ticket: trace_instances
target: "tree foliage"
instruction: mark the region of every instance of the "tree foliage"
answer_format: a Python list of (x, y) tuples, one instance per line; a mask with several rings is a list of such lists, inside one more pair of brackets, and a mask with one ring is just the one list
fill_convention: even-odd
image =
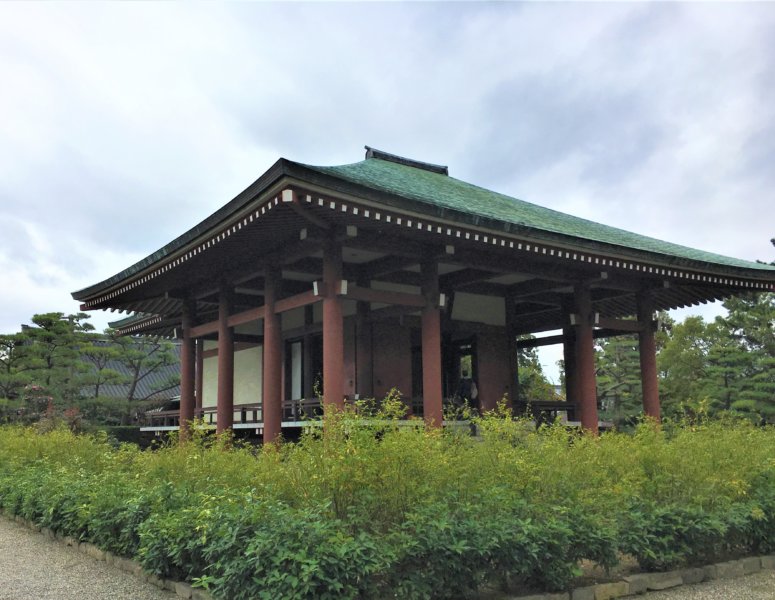
[(642, 403), (638, 342), (637, 336), (627, 335), (600, 340), (598, 347), (597, 376), (598, 396), (601, 409), (601, 417), (606, 420), (620, 422), (639, 410)]
[[(730, 411), (750, 417), (754, 421), (775, 422), (775, 293), (761, 293), (730, 298), (723, 303), (728, 315), (718, 317), (710, 323), (699, 316), (690, 316), (676, 324), (666, 316), (661, 317), (669, 326), (657, 335), (657, 357), (660, 397), (663, 413), (668, 416), (693, 415), (700, 413), (711, 415), (724, 411)], [(642, 400), (637, 337), (622, 336), (601, 341), (597, 349), (598, 396), (602, 417), (620, 423), (642, 412)]]
[[(727, 313), (708, 323), (698, 316), (691, 316), (676, 324), (668, 315), (660, 314), (660, 320), (667, 326), (657, 334), (657, 358), (662, 412), (668, 416), (695, 415), (699, 413), (711, 415), (726, 411), (744, 415), (758, 422), (775, 422), (775, 292), (750, 293), (728, 298), (722, 303)], [(598, 396), (604, 417), (620, 422), (640, 413), (642, 409), (637, 338), (630, 335), (599, 341), (597, 354)]]
[[(518, 376), (519, 380), (518, 393), (520, 402), (541, 401), (556, 401), (560, 399), (555, 391), (554, 385), (549, 381), (543, 371), (536, 348), (520, 348), (518, 352)], [(522, 339), (532, 339), (534, 336), (522, 336)]]
[[(124, 338), (109, 330), (102, 334), (96, 333), (87, 321), (88, 315), (81, 313), (69, 315), (58, 312), (33, 315), (31, 326), (24, 325), (19, 332), (0, 336), (0, 420), (34, 421), (46, 415), (70, 415), (73, 420), (79, 420), (84, 413), (93, 421), (125, 425), (131, 417), (134, 405), (156, 393), (178, 385), (179, 377), (171, 377), (148, 386), (140, 386), (145, 379), (178, 361), (171, 342), (155, 338), (140, 337)], [(105, 394), (106, 386), (126, 385), (126, 392), (118, 397), (114, 392), (109, 398)]]

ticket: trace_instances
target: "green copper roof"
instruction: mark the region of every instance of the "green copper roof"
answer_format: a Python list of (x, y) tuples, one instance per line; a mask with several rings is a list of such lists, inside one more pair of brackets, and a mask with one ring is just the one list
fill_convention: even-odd
[(650, 259), (660, 259), (668, 263), (691, 261), (711, 266), (747, 269), (747, 275), (771, 280), (775, 267), (698, 250), (640, 235), (542, 207), (473, 185), (448, 176), (446, 167), (419, 162), (368, 148), (367, 159), (353, 164), (329, 167), (305, 165), (281, 158), (256, 181), (228, 203), (194, 227), (155, 252), (116, 275), (72, 294), (75, 299), (82, 300), (92, 297), (162, 261), (188, 244), (218, 227), (285, 177), (340, 192), (358, 196), (402, 210), (413, 211), (492, 230), (571, 245), (576, 245), (581, 241), (586, 248), (615, 253), (648, 253)]
[(733, 258), (699, 250), (641, 235), (566, 214), (514, 198), (473, 185), (438, 172), (379, 158), (370, 158), (350, 165), (326, 167), (304, 165), (306, 168), (356, 184), (443, 209), (447, 209), (479, 218), (483, 217), (516, 226), (613, 245), (680, 258), (748, 269), (775, 270), (772, 266)]

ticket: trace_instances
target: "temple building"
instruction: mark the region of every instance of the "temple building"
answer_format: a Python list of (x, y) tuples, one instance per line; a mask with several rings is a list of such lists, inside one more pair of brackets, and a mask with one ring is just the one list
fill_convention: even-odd
[[(660, 409), (654, 341), (655, 311), (686, 307), (746, 292), (775, 290), (775, 267), (726, 257), (635, 234), (521, 201), (450, 177), (446, 167), (406, 159), (367, 147), (365, 160), (351, 165), (320, 167), (280, 159), (252, 185), (212, 215), (159, 250), (112, 277), (72, 294), (84, 310), (111, 309), (135, 313), (116, 324), (122, 333), (173, 336), (181, 341), (181, 408), (155, 425), (156, 430), (174, 429), (200, 415), (220, 431), (230, 428), (254, 429), (266, 442), (276, 439), (285, 428), (295, 428), (321, 404), (340, 406), (356, 397), (381, 397), (396, 387), (412, 412), (432, 426), (442, 425), (444, 403), (468, 377), (475, 383), (479, 408), (489, 410), (501, 399), (518, 399), (518, 344), (563, 343), (568, 411), (590, 432), (598, 429), (593, 339), (625, 333), (638, 334), (644, 413), (659, 418)], [(525, 342), (519, 336), (557, 330), (560, 334)]]

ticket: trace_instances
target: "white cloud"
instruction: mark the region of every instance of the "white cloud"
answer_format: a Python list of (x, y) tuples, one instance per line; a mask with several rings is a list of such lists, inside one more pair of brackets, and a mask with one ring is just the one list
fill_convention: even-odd
[(68, 292), (111, 276), (192, 226), (248, 185), (280, 156), (311, 163), (332, 164), (359, 160), (363, 143), (449, 166), (453, 175), (534, 202), (649, 235), (749, 259), (771, 259), (772, 208), (775, 204), (775, 178), (771, 170), (775, 131), (775, 5), (486, 3), (482, 4), (339, 4), (1, 3), (0, 12), (0, 224), (0, 282), (8, 291), (0, 301), (3, 329), (13, 328), (37, 311), (76, 311)]

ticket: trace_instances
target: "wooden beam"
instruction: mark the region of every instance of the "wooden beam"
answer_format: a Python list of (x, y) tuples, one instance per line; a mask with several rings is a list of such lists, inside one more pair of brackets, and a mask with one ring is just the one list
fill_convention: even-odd
[(643, 331), (643, 326), (640, 322), (632, 320), (608, 318), (604, 317), (601, 317), (597, 319), (596, 325), (602, 328), (613, 330), (637, 333)]
[[(253, 343), (247, 342), (234, 342), (234, 352), (245, 350), (259, 346), (260, 344)], [(202, 352), (202, 358), (210, 358), (218, 356), (218, 348), (216, 347)]]
[(367, 302), (382, 303), (392, 305), (399, 305), (420, 308), (424, 307), (426, 304), (425, 298), (421, 295), (417, 294), (410, 294), (399, 292), (360, 287), (352, 285), (348, 285), (345, 296), (350, 299)]
[(564, 342), (564, 335), (560, 334), (561, 335), (555, 335), (538, 338), (523, 340), (517, 340), (517, 347), (520, 349), (527, 349), (559, 344)]
[(216, 320), (205, 323), (196, 326), (191, 328), (191, 336), (194, 338), (204, 337), (210, 334), (218, 332), (218, 321)]
[(265, 312), (264, 306), (260, 306), (237, 313), (228, 316), (228, 326), (232, 328), (243, 324), (263, 319)]
[(514, 284), (509, 287), (509, 294), (516, 300), (527, 297), (540, 294), (562, 288), (568, 285), (554, 280), (535, 278), (526, 281)]
[[(253, 345), (251, 346), (261, 345), (263, 342), (263, 335), (238, 333), (234, 333), (232, 337), (234, 342), (238, 342)], [(217, 340), (217, 334), (210, 335), (198, 338), (198, 340), (208, 340), (213, 341)]]
[(321, 301), (323, 297), (315, 295), (313, 290), (309, 290), (275, 302), (275, 313), (278, 314)]

